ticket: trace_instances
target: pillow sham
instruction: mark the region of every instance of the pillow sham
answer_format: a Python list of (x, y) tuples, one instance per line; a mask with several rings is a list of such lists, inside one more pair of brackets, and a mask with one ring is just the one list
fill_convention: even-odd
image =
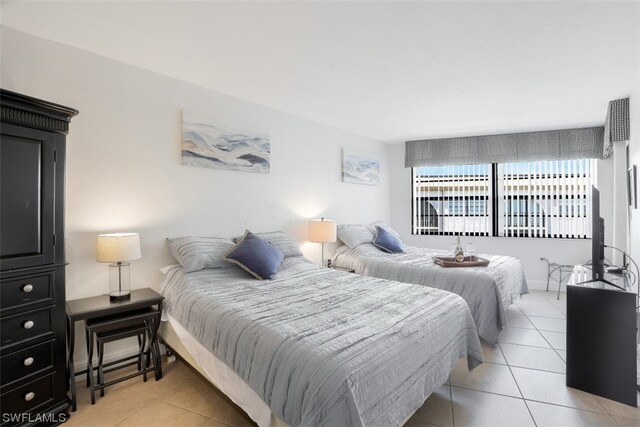
[(261, 280), (268, 279), (273, 279), (284, 259), (284, 254), (280, 249), (264, 239), (247, 230), (245, 233), (244, 238), (228, 251), (224, 258), (227, 261), (238, 265), (257, 279)]
[(380, 226), (376, 226), (377, 233), (373, 243), (375, 246), (384, 251), (390, 253), (403, 253), (404, 251), (403, 246), (401, 240), (390, 231)]
[(338, 226), (337, 231), (338, 237), (345, 245), (352, 249), (360, 245), (373, 242), (374, 234), (363, 225), (348, 225), (345, 224)]
[(163, 276), (167, 276), (166, 275), (170, 269), (178, 265), (176, 264), (172, 264), (174, 265), (169, 265), (158, 269), (158, 270)]
[[(273, 232), (252, 233), (270, 242), (274, 246), (278, 248), (283, 252), (284, 258), (304, 256), (297, 244), (293, 240), (292, 238), (282, 231), (275, 231)], [(242, 240), (245, 236), (241, 236), (233, 239), (236, 243)]]
[(183, 268), (186, 273), (204, 269), (220, 268), (229, 267), (229, 264), (225, 262), (224, 255), (232, 248), (234, 244), (230, 239), (211, 237), (180, 237), (176, 238), (168, 239), (170, 252)]

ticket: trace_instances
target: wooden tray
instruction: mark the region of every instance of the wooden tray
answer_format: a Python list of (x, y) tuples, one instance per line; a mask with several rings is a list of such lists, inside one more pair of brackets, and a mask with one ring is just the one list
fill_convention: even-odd
[(463, 262), (456, 262), (454, 257), (433, 257), (434, 262), (442, 267), (446, 268), (459, 267), (485, 267), (489, 265), (490, 261), (486, 259), (475, 256), (465, 256)]

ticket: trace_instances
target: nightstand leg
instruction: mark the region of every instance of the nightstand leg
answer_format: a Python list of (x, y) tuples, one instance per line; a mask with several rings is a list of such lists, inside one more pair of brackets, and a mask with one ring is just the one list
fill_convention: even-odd
[[(90, 388), (91, 400), (91, 404), (94, 405), (95, 403), (95, 391), (94, 384), (93, 365), (92, 361), (93, 357), (93, 350), (94, 346), (92, 344), (89, 348), (87, 368), (89, 375)], [(90, 333), (91, 338), (90, 338), (92, 341), (93, 335), (94, 334)]]
[(154, 358), (155, 364), (155, 381), (162, 379), (162, 369), (160, 351), (159, 347), (157, 334), (160, 324), (161, 320), (162, 308), (162, 301), (158, 305), (158, 309), (159, 313), (156, 320), (153, 321), (152, 336), (151, 334), (149, 345), (153, 347), (152, 356), (155, 352)]
[(138, 335), (137, 337), (138, 345), (138, 350), (137, 367), (138, 371), (142, 371), (142, 362), (143, 346), (142, 335)]
[[(92, 338), (89, 334), (89, 330), (85, 327), (85, 335), (86, 351), (88, 355), (91, 348), (89, 347), (93, 345)], [(86, 379), (86, 387), (88, 388), (90, 385), (90, 375), (92, 375), (93, 374), (88, 371), (87, 370)]]
[[(98, 349), (99, 362), (98, 367), (98, 385), (102, 385), (105, 383), (104, 376), (103, 358), (104, 356), (104, 343), (100, 342)], [(101, 387), (100, 392), (100, 396), (104, 398), (105, 389)]]
[(152, 358), (153, 356), (154, 366), (155, 370), (154, 371), (155, 380), (157, 381), (162, 378), (161, 358), (160, 357), (159, 347), (157, 341), (157, 330), (159, 326), (155, 323), (159, 323), (159, 319), (158, 322), (153, 321), (153, 326), (151, 330), (151, 335), (149, 344)]
[[(147, 336), (146, 331), (143, 335), (139, 336), (140, 343), (138, 359), (139, 366), (139, 370), (148, 368), (149, 363), (149, 353), (146, 349), (147, 345)], [(146, 382), (147, 380), (147, 375), (146, 371), (143, 375), (143, 381)], [(150, 342), (149, 345), (150, 347)]]
[(71, 394), (71, 410), (75, 412), (77, 410), (76, 391), (74, 363), (75, 328), (74, 321), (67, 317), (67, 368), (69, 383), (69, 387)]

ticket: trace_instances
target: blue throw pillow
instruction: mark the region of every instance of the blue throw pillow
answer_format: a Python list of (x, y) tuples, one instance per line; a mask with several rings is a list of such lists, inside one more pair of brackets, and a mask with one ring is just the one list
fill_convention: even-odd
[(402, 253), (404, 252), (401, 240), (395, 235), (386, 229), (376, 225), (377, 234), (373, 242), (375, 246), (384, 251), (391, 253)]
[(243, 239), (239, 242), (226, 254), (224, 259), (229, 262), (237, 264), (256, 278), (261, 280), (266, 279), (273, 279), (284, 259), (284, 255), (282, 251), (266, 240), (259, 237), (247, 230)]

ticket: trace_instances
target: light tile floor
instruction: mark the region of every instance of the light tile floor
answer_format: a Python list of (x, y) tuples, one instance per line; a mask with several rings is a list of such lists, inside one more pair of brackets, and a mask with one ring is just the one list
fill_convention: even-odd
[[(555, 426), (640, 426), (640, 408), (635, 408), (566, 387), (564, 374), (565, 358), (565, 293), (558, 302), (555, 293), (537, 291), (525, 296), (508, 309), (509, 327), (501, 334), (500, 345), (494, 348), (483, 344), (486, 362), (470, 372), (466, 368), (466, 361), (462, 360), (452, 371), (448, 382), (433, 393), (425, 403), (407, 423), (405, 427), (451, 426)], [(96, 405), (90, 405), (88, 390), (78, 383), (79, 408), (66, 424), (70, 426), (173, 426), (242, 427), (254, 425), (246, 417), (213, 387), (183, 363), (179, 361), (165, 366), (163, 379), (158, 383), (151, 379), (145, 383), (138, 377), (107, 389), (105, 397), (98, 397)]]

